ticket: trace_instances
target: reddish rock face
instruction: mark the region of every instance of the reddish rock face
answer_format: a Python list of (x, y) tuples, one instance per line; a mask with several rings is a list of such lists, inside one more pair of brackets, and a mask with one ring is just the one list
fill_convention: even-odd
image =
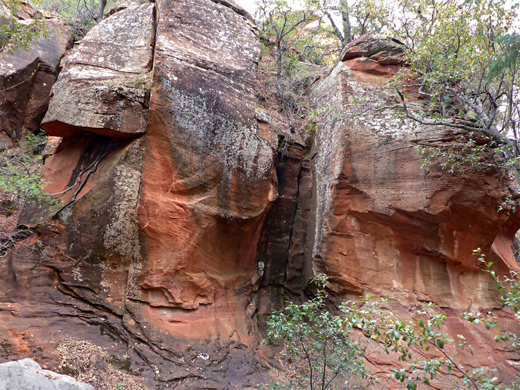
[(152, 98), (139, 211), (141, 260), (133, 269), (129, 281), (129, 295), (133, 304), (131, 311), (141, 322), (160, 331), (162, 338), (176, 340), (218, 338), (249, 345), (251, 321), (245, 313), (249, 304), (249, 294), (256, 272), (256, 245), (265, 213), (274, 197), (272, 140), (259, 135), (255, 112), (254, 86), (259, 49), (254, 25), (227, 5), (204, 0), (192, 0), (179, 3), (160, 1)]
[[(507, 211), (498, 212), (499, 206), (513, 190), (514, 182), (498, 172), (483, 173), (468, 169), (464, 174), (452, 175), (443, 171), (436, 163), (426, 169), (421, 167), (421, 157), (417, 149), (418, 145), (448, 145), (456, 141), (457, 133), (447, 128), (428, 128), (398, 117), (392, 109), (377, 110), (388, 105), (390, 96), (380, 86), (389, 80), (389, 75), (376, 75), (352, 65), (357, 51), (351, 53), (347, 47), (343, 57), (350, 59), (337, 65), (332, 72), (313, 88), (310, 98), (314, 108), (328, 107), (318, 121), (313, 170), (314, 188), (312, 209), (314, 225), (308, 234), (312, 241), (308, 249), (314, 272), (323, 272), (331, 276), (333, 290), (341, 296), (378, 295), (393, 297), (396, 311), (407, 316), (420, 302), (431, 301), (448, 310), (451, 326), (466, 334), (471, 332), (469, 324), (457, 319), (461, 311), (499, 308), (497, 287), (490, 276), (479, 269), (472, 254), (473, 249), (480, 247), (502, 272), (511, 267), (518, 269), (510, 249), (519, 223), (518, 216)], [(513, 376), (514, 368), (500, 363), (505, 358), (493, 349), (492, 334), (478, 336), (488, 363), (500, 369), (505, 376)], [(468, 354), (464, 362), (471, 366), (476, 363)], [(353, 43), (350, 47), (367, 46), (367, 42)]]
[[(25, 134), (39, 130), (40, 123), (48, 107), (51, 89), (58, 75), (60, 60), (72, 43), (72, 36), (70, 30), (63, 20), (56, 18), (47, 18), (45, 22), (49, 34), (48, 38), (42, 38), (32, 43), (30, 50), (18, 49), (14, 54), (4, 51), (0, 53), (0, 150), (4, 146), (10, 146)], [(20, 18), (26, 19), (30, 16), (24, 10), (32, 11), (28, 5), (20, 12)]]
[[(0, 327), (7, 330), (30, 329), (33, 344), (24, 350), (11, 347), (6, 355), (29, 353), (41, 346), (49, 363), (56, 357), (52, 349), (59, 341), (56, 333), (39, 332), (31, 318), (39, 318), (41, 328), (50, 328), (57, 321), (63, 334), (99, 344), (115, 354), (127, 353), (134, 369), (154, 383), (170, 382), (182, 388), (242, 388), (260, 381), (258, 363), (251, 346), (257, 337), (252, 331), (254, 306), (249, 295), (257, 278), (256, 247), (265, 215), (276, 195), (273, 158), (276, 136), (269, 130), (259, 131), (255, 112), (255, 84), (259, 47), (256, 29), (247, 14), (228, 1), (188, 0), (139, 4), (115, 13), (98, 25), (68, 54), (43, 125), (47, 132), (64, 138), (45, 166), (49, 192), (58, 194), (63, 203), (54, 210), (55, 223), (37, 227), (43, 258), (33, 254), (13, 268), (17, 254), (0, 268), (7, 279), (14, 281), (2, 293), (11, 304), (0, 316)], [(40, 284), (34, 308), (29, 305), (29, 297), (20, 293), (30, 282), (32, 266), (40, 260), (45, 272), (37, 277)], [(153, 77), (147, 81), (152, 90), (142, 94), (134, 85), (153, 67)], [(10, 336), (1, 342), (16, 346), (20, 337)], [(59, 308), (43, 317), (41, 309), (52, 307), (52, 301)], [(26, 222), (36, 217), (27, 211)], [(10, 313), (22, 319), (11, 322)], [(157, 40), (152, 54), (153, 38)]]
[[(464, 309), (498, 308), (497, 293), (491, 279), (476, 267), (471, 250), (480, 246), (502, 271), (515, 264), (510, 245), (519, 222), (516, 215), (496, 211), (514, 183), (495, 173), (452, 176), (434, 166), (423, 170), (416, 145), (450, 144), (458, 135), (447, 129), (427, 129), (397, 117), (393, 111), (374, 109), (387, 105), (389, 96), (381, 89), (402, 62), (402, 47), (396, 42), (366, 36), (346, 47), (342, 62), (314, 86), (310, 98), (314, 108), (326, 107), (318, 121), (313, 151), (295, 141), (275, 158), (276, 130), (266, 125), (269, 115), (255, 117), (255, 82), (259, 49), (256, 29), (245, 12), (226, 0), (163, 0), (120, 9), (99, 24), (67, 57), (43, 125), (48, 132), (63, 138), (45, 165), (48, 192), (58, 195), (63, 203), (49, 212), (54, 220), (44, 223), (29, 223), (38, 214), (26, 211), (27, 223), (36, 232), (0, 263), (0, 361), (32, 356), (53, 369), (59, 364), (59, 343), (70, 338), (100, 345), (117, 363), (146, 380), (154, 389), (249, 388), (262, 381), (260, 359), (273, 351), (256, 349), (266, 315), (275, 307), (280, 308), (286, 298), (301, 298), (309, 277), (321, 271), (331, 276), (333, 293), (340, 298), (369, 294), (390, 295), (396, 313), (406, 316), (423, 301), (435, 301), (449, 316), (449, 332), (465, 334), (472, 344), (481, 346), (480, 361), (462, 353), (462, 360), (469, 364), (495, 364), (506, 377), (513, 372), (484, 332), (470, 332), (458, 315)], [(389, 366), (374, 350), (366, 356), (376, 369)], [(497, 311), (507, 322), (509, 314)]]

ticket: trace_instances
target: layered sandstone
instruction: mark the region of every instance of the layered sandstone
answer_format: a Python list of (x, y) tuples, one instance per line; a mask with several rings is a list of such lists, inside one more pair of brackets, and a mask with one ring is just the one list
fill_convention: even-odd
[[(260, 381), (258, 361), (251, 346), (258, 337), (254, 333), (250, 292), (257, 280), (256, 245), (266, 213), (276, 195), (273, 156), (277, 138), (271, 129), (259, 129), (255, 111), (255, 84), (259, 47), (256, 28), (246, 13), (228, 1), (190, 0), (181, 2), (164, 0), (156, 3), (146, 2), (117, 11), (99, 24), (67, 55), (42, 127), (51, 135), (63, 137), (45, 166), (47, 189), (63, 201), (52, 210), (54, 222), (41, 224), (37, 210), (26, 210), (20, 221), (36, 228), (37, 249), (22, 260), (14, 252), (3, 264), (0, 275), (9, 282), (3, 287), (0, 326), (5, 331), (3, 359), (31, 352), (46, 364), (56, 364), (61, 337), (84, 340), (103, 347), (119, 361), (126, 355), (132, 373), (139, 373), (160, 389), (164, 382), (184, 388), (243, 388)], [(26, 335), (31, 335), (29, 346), (24, 342)]]
[[(513, 180), (497, 171), (484, 173), (468, 170), (465, 175), (452, 176), (435, 165), (423, 169), (417, 145), (452, 145), (460, 133), (446, 128), (425, 128), (395, 114), (393, 101), (384, 87), (402, 64), (404, 49), (398, 42), (368, 36), (349, 45), (342, 54), (342, 61), (313, 86), (309, 101), (320, 112), (312, 151), (298, 136), (288, 140), (257, 107), (255, 84), (259, 51), (258, 33), (248, 14), (227, 0), (161, 0), (117, 8), (67, 55), (42, 127), (62, 139), (45, 165), (47, 189), (63, 202), (45, 213), (47, 220), (36, 210), (27, 208), (20, 221), (36, 232), (0, 263), (0, 360), (34, 356), (41, 365), (68, 367), (61, 359), (76, 353), (63, 348), (87, 343), (103, 349), (103, 356), (156, 389), (253, 388), (262, 381), (262, 358), (273, 358), (272, 351), (258, 347), (267, 314), (290, 299), (302, 299), (311, 276), (324, 271), (331, 277), (331, 292), (338, 298), (372, 294), (393, 296), (392, 307), (404, 317), (424, 301), (434, 301), (450, 316), (449, 332), (464, 334), (473, 345), (480, 345), (479, 359), (461, 353), (464, 363), (496, 365), (505, 377), (514, 375), (509, 356), (495, 349), (485, 331), (471, 331), (458, 316), (462, 310), (499, 309), (497, 292), (492, 280), (476, 266), (471, 250), (481, 246), (501, 272), (515, 266), (511, 245), (519, 220), (512, 211), (497, 211), (505, 196), (517, 194)], [(377, 370), (388, 366), (388, 361), (369, 351), (367, 358)], [(421, 102), (411, 93), (412, 107), (420, 108)], [(496, 310), (508, 322), (510, 314)]]
[[(512, 210), (498, 211), (504, 199), (517, 193), (517, 182), (503, 172), (492, 171), (482, 172), (467, 166), (464, 174), (454, 175), (442, 170), (437, 163), (423, 169), (418, 146), (446, 146), (455, 144), (460, 133), (448, 128), (422, 126), (396, 113), (392, 96), (385, 87), (395, 70), (373, 72), (374, 67), (399, 62), (404, 48), (399, 52), (394, 41), (386, 49), (384, 40), (367, 36), (351, 45), (353, 52), (347, 48), (340, 63), (312, 89), (310, 99), (313, 107), (323, 111), (317, 122), (318, 130), (314, 145), (312, 223), (308, 252), (314, 273), (324, 272), (331, 277), (333, 291), (341, 296), (377, 295), (393, 297), (395, 311), (406, 316), (423, 302), (434, 302), (449, 313), (452, 336), (462, 332), (483, 349), (475, 356), (462, 355), (466, 364), (498, 367), (506, 376), (513, 377), (515, 369), (503, 363), (504, 357), (492, 346), (491, 335), (471, 330), (471, 325), (457, 318), (461, 311), (499, 308), (498, 291), (491, 277), (479, 269), (472, 251), (480, 246), (501, 273), (509, 267), (518, 269), (511, 248), (519, 222), (518, 217)], [(420, 110), (421, 102), (410, 93), (411, 105)], [(361, 61), (370, 61), (375, 66), (359, 67)], [(374, 58), (372, 47), (379, 47)]]
[(69, 52), (64, 60), (64, 68), (57, 82), (50, 105), (42, 124), (47, 133), (54, 136), (69, 137), (73, 134), (89, 132), (117, 138), (131, 137), (146, 132), (146, 112), (151, 86), (151, 78), (152, 54), (155, 36), (154, 5), (146, 2), (143, 4), (131, 6), (116, 13), (95, 26), (77, 46)]

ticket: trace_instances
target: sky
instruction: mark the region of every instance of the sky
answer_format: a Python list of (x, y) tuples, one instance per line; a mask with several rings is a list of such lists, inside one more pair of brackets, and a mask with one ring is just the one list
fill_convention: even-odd
[(256, 6), (255, 4), (257, 0), (235, 0), (236, 3), (240, 6), (246, 10), (251, 14), (254, 15), (255, 9), (256, 11)]

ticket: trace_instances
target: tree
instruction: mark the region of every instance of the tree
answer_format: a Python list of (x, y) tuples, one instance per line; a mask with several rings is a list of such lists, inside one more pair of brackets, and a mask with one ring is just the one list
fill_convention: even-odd
[[(501, 157), (503, 166), (514, 165), (519, 155), (518, 140), (518, 129), (520, 117), (519, 72), (518, 50), (520, 43), (518, 32), (518, 3), (511, 4), (505, 0), (489, 1), (461, 1), (457, 0), (439, 1), (418, 1), (398, 0), (400, 13), (387, 18), (386, 30), (407, 44), (409, 48), (406, 59), (408, 67), (402, 70), (394, 84), (405, 115), (417, 122), (426, 125), (453, 127), (467, 133), (466, 141), (473, 142), (474, 138), (487, 138), (489, 149), (494, 149)], [(427, 104), (413, 108), (407, 101), (408, 88), (417, 88)]]
[(318, 275), (313, 281), (319, 288), (315, 297), (301, 304), (290, 303), (283, 312), (276, 312), (271, 315), (268, 322), (268, 333), (265, 342), (269, 344), (284, 343), (284, 351), (281, 355), (284, 365), (285, 371), (273, 379), (270, 389), (307, 389), (311, 390), (342, 389), (355, 389), (356, 379), (366, 378), (366, 371), (361, 360), (364, 350), (362, 343), (353, 339), (349, 330), (343, 326), (344, 319), (339, 315), (335, 315), (325, 309), (325, 289), (328, 283), (327, 278), (323, 275)]
[(104, 14), (104, 10), (107, 4), (107, 0), (99, 0), (98, 8), (94, 17), (94, 19), (98, 24), (102, 19)]
[(341, 43), (341, 48), (354, 40), (365, 34), (371, 33), (373, 34), (378, 33), (384, 28), (381, 24), (382, 18), (377, 18), (377, 13), (381, 11), (377, 6), (377, 3), (372, 0), (320, 0), (320, 10), (327, 19), (332, 28), (332, 33), (338, 38)]
[(107, 6), (114, 3), (114, 0), (40, 0), (40, 4), (41, 8), (52, 12), (56, 12), (72, 26), (74, 37), (79, 40), (84, 37), (87, 32), (97, 23), (99, 23), (103, 18), (105, 10)]
[[(316, 34), (320, 31), (321, 21), (316, 12), (316, 4), (312, 2), (307, 2), (304, 10), (292, 10), (286, 0), (261, 0), (258, 4), (258, 9), (257, 14), (263, 39), (267, 42), (273, 42), (275, 48), (276, 74), (276, 89), (278, 98), (282, 100), (284, 93), (283, 81), (285, 76), (284, 63), (288, 56), (290, 51), (295, 49), (297, 45), (308, 46)], [(313, 21), (318, 23), (318, 26), (307, 29), (303, 28)], [(306, 48), (302, 49), (305, 53)]]
[[(510, 130), (516, 130), (518, 123), (518, 71), (517, 56), (507, 55), (508, 61), (500, 61), (506, 53), (511, 53), (520, 41), (516, 32), (510, 33), (517, 15), (514, 9), (508, 9), (504, 1), (477, 1), (462, 2), (453, 0), (443, 3), (424, 3), (417, 11), (417, 23), (424, 20), (424, 24), (420, 28), (415, 25), (415, 33), (406, 28), (400, 38), (407, 41), (412, 49), (407, 56), (409, 75), (419, 82), (420, 92), (430, 100), (435, 116), (434, 120), (425, 120), (405, 109), (412, 118), (427, 124), (446, 125), (484, 134), (503, 141)], [(412, 21), (406, 20), (404, 25), (411, 25)], [(504, 111), (500, 110), (503, 106), (508, 108)]]

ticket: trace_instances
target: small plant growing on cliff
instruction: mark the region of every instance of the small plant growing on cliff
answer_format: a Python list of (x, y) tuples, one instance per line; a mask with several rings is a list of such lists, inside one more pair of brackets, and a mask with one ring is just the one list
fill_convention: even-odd
[(25, 137), (13, 148), (7, 149), (0, 153), (0, 195), (3, 200), (9, 200), (20, 206), (24, 206), (27, 202), (39, 204), (43, 207), (47, 205), (54, 205), (57, 201), (43, 191), (43, 184), (42, 171), (43, 163), (41, 154), (48, 138), (42, 134), (30, 134)]
[(313, 390), (338, 389), (356, 389), (355, 382), (367, 376), (361, 357), (365, 351), (361, 342), (352, 338), (349, 329), (344, 326), (344, 318), (339, 314), (334, 314), (325, 309), (325, 289), (328, 283), (327, 278), (322, 274), (313, 279), (318, 288), (316, 296), (305, 303), (300, 304), (290, 303), (283, 311), (272, 314), (268, 322), (268, 333), (265, 342), (269, 344), (284, 343), (284, 349), (280, 356), (283, 370), (273, 372), (270, 389), (309, 389)]
[[(438, 312), (434, 304), (430, 303), (416, 312), (411, 320), (403, 320), (387, 309), (388, 298), (373, 299), (369, 297), (364, 298), (361, 306), (347, 300), (341, 305), (339, 314), (333, 314), (325, 308), (325, 289), (328, 283), (327, 276), (319, 275), (315, 281), (319, 287), (316, 297), (303, 304), (289, 304), (283, 312), (274, 313), (269, 320), (267, 343), (284, 342), (284, 349), (281, 355), (283, 369), (275, 372), (270, 389), (355, 389), (356, 379), (366, 378), (362, 388), (369, 388), (378, 378), (371, 377), (363, 365), (364, 354), (369, 342), (386, 353), (395, 355), (401, 367), (394, 369), (393, 379), (409, 390), (415, 390), (424, 385), (439, 388), (466, 390), (489, 390), (494, 389), (511, 390), (520, 388), (516, 382), (508, 386), (500, 384), (492, 369), (483, 366), (469, 372), (457, 362), (456, 348), (466, 348), (472, 351), (464, 336), (459, 334), (454, 340), (447, 333), (445, 327), (447, 316)], [(509, 277), (499, 278), (491, 269), (492, 265), (478, 248), (475, 252), (481, 262), (497, 283), (503, 305), (514, 310), (516, 317), (520, 320), (520, 283), (516, 274), (512, 272)], [(487, 330), (497, 330), (496, 342), (509, 342), (511, 348), (518, 348), (518, 335), (503, 328), (495, 317), (478, 313), (464, 313), (463, 318), (475, 325), (484, 324)], [(353, 337), (356, 331), (361, 332), (367, 338)]]
[(464, 174), (470, 168), (476, 171), (484, 172), (492, 170), (511, 169), (518, 169), (519, 158), (512, 153), (512, 145), (497, 142), (489, 137), (480, 137), (479, 143), (473, 138), (466, 135), (460, 135), (454, 144), (439, 146), (419, 146), (418, 151), (421, 156), (422, 167), (426, 168), (438, 161), (441, 169), (452, 174)]

